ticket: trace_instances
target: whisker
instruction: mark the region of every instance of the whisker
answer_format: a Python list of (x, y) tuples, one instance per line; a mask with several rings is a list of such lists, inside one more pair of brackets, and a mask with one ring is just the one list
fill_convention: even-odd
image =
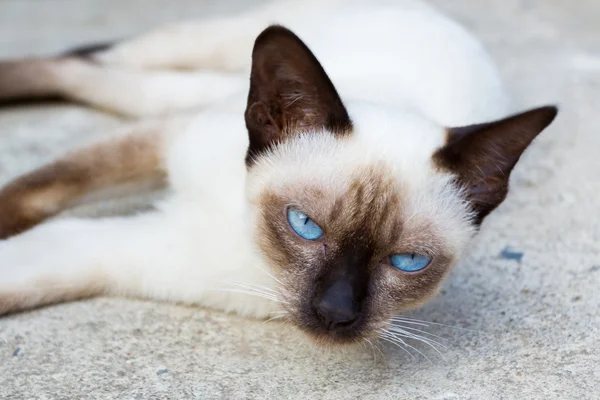
[(390, 328), (395, 334), (405, 338), (417, 340), (426, 344), (431, 347), (445, 360), (447, 360), (443, 354), (436, 346), (437, 345), (445, 350), (446, 348), (445, 346), (431, 339), (425, 338), (421, 336), (413, 334), (409, 332), (403, 330), (397, 327), (394, 328)]
[[(235, 288), (224, 288), (220, 290), (227, 291), (232, 292), (247, 293), (251, 293), (275, 299), (277, 299), (276, 295), (274, 294), (269, 293), (256, 290), (252, 288), (246, 288), (242, 287), (241, 289)], [(220, 289), (208, 289), (211, 290), (218, 290)]]
[(380, 353), (384, 362), (386, 361), (385, 355), (383, 353), (379, 347), (375, 344), (368, 338), (365, 338), (362, 343), (366, 349), (366, 345), (364, 345), (364, 342), (368, 343), (370, 346), (372, 350), (373, 356), (373, 366), (374, 368), (377, 364), (377, 356), (375, 350)]
[(398, 327), (402, 329), (405, 329), (422, 333), (445, 341), (449, 341), (449, 339), (442, 337), (426, 331), (424, 330), (406, 326), (400, 325), (396, 325), (392, 324), (389, 326)]
[(280, 315), (274, 316), (262, 322), (265, 323), (266, 323), (270, 321), (286, 317), (288, 315), (284, 314), (282, 315)]
[(389, 327), (389, 331), (400, 333), (404, 335), (409, 338), (416, 338), (421, 340), (425, 340), (438, 345), (442, 347), (442, 348), (446, 348), (447, 347), (443, 344), (438, 342), (433, 339), (419, 335), (419, 334), (404, 330), (402, 326), (393, 325)]
[[(285, 291), (287, 293), (282, 293), (282, 291), (275, 290), (271, 288), (265, 287), (258, 285), (249, 284), (230, 281), (222, 281), (221, 283), (229, 284), (236, 286), (255, 292), (264, 294), (264, 295), (277, 298), (278, 301), (286, 304), (290, 303), (285, 299), (288, 298), (293, 297), (289, 292)], [(289, 294), (286, 298), (285, 294)]]
[(379, 338), (393, 344), (394, 345), (399, 348), (406, 352), (413, 360), (416, 360), (416, 357), (409, 351), (399, 343), (394, 340), (386, 335), (387, 334), (382, 333)]
[(456, 326), (433, 322), (415, 319), (410, 318), (406, 317), (402, 317), (398, 316), (399, 317), (393, 317), (392, 320), (397, 320), (397, 321), (410, 323), (414, 322), (440, 326), (451, 328), (453, 329), (464, 330), (477, 333), (481, 333), (480, 331), (472, 329)]
[(380, 331), (382, 335), (386, 335), (387, 336), (392, 337), (396, 340), (403, 345), (406, 345), (406, 342), (402, 339), (398, 337), (388, 330), (383, 330), (381, 331)]
[(252, 265), (256, 268), (263, 272), (268, 276), (274, 280), (278, 283), (283, 286), (283, 282), (282, 282), (277, 278), (266, 270), (261, 267), (257, 265)]
[(393, 317), (389, 320), (400, 322), (402, 322), (414, 325), (418, 325), (428, 327), (429, 325), (425, 323), (416, 322), (404, 320), (405, 319), (400, 319), (397, 317)]
[(262, 293), (257, 292), (248, 290), (234, 289), (207, 289), (210, 291), (214, 291), (227, 292), (245, 294), (251, 295), (273, 301), (279, 303), (284, 303), (286, 302), (282, 301), (274, 296), (268, 296)]
[(380, 337), (386, 337), (391, 340), (392, 340), (399, 345), (403, 346), (401, 347), (406, 347), (407, 345), (407, 343), (401, 338), (386, 330), (384, 331), (380, 331), (381, 335)]
[(377, 343), (373, 344), (370, 339), (367, 339), (371, 345), (373, 347), (380, 353), (384, 361), (386, 361), (385, 355), (384, 354), (379, 347), (378, 345), (377, 347)]
[(400, 340), (401, 340), (404, 345), (405, 346), (410, 348), (414, 350), (424, 357), (427, 361), (433, 364), (432, 362), (425, 354), (415, 347), (407, 343), (403, 340), (398, 337), (396, 333), (393, 333), (388, 331), (388, 335), (389, 334), (394, 338)]
[[(375, 365), (376, 361), (376, 356), (374, 347), (372, 343), (369, 339), (365, 339), (365, 343), (366, 341), (371, 347), (373, 354), (373, 360), (374, 364), (372, 365)], [(354, 341), (360, 343), (366, 348), (366, 345), (364, 345), (364, 342), (361, 342), (357, 339)]]
[(261, 292), (268, 295), (274, 295), (280, 299), (284, 303), (289, 304), (288, 299), (294, 300), (297, 296), (282, 287), (278, 288), (277, 290), (269, 287), (252, 283), (242, 283), (234, 281), (219, 281), (222, 283), (229, 284), (247, 289), (254, 291)]
[[(388, 329), (391, 331), (405, 335), (405, 337), (410, 338), (418, 339), (418, 340), (430, 342), (434, 344), (438, 345), (444, 349), (447, 349), (447, 346), (431, 338), (419, 335), (419, 334), (404, 330), (403, 327), (397, 326), (392, 326)], [(439, 338), (443, 340), (445, 339), (441, 338)]]
[(277, 290), (264, 286), (251, 283), (244, 283), (232, 281), (221, 281), (222, 283), (229, 284), (248, 289), (266, 292), (269, 292), (275, 294), (280, 294)]
[[(369, 349), (368, 348), (365, 342), (367, 341), (361, 341), (360, 339), (356, 338), (352, 341), (356, 344), (360, 345), (361, 348), (365, 350)], [(375, 361), (376, 359), (372, 345), (371, 346), (373, 353), (373, 360), (375, 366)]]
[(436, 342), (431, 342), (421, 337), (417, 336), (410, 335), (406, 335), (400, 332), (393, 332), (403, 338), (416, 340), (424, 343), (433, 348), (436, 352), (440, 353), (440, 351), (437, 346), (439, 346), (444, 350), (446, 350), (446, 348)]

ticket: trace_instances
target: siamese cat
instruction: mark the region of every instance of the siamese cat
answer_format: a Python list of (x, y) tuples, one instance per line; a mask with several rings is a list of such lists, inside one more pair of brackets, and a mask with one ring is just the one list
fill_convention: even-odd
[[(257, 318), (282, 316), (320, 344), (345, 344), (380, 336), (395, 315), (428, 302), (465, 251), (484, 218), (506, 198), (511, 171), (528, 146), (554, 119), (558, 110), (551, 105), (515, 114), (494, 63), (479, 43), (460, 26), (419, 1), (305, 1), (279, 2), (236, 16), (175, 24), (132, 39), (44, 58), (31, 58), (0, 62), (0, 99), (7, 101), (59, 97), (136, 118), (141, 121), (11, 181), (0, 190), (0, 308), (0, 314), (98, 295), (131, 296), (206, 306)], [(93, 219), (49, 218), (101, 191), (150, 180), (166, 183), (170, 191), (154, 210), (132, 216)]]

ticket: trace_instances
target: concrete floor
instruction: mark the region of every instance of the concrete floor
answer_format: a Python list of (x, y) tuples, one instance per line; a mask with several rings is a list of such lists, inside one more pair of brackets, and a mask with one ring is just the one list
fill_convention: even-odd
[[(382, 353), (362, 348), (323, 353), (304, 342), (300, 336), (281, 324), (256, 322), (201, 309), (149, 302), (104, 298), (56, 306), (0, 319), (0, 399), (226, 399), (249, 398), (348, 399), (600, 399), (600, 158), (600, 3), (596, 0), (434, 0), (437, 5), (472, 29), (485, 43), (499, 63), (507, 81), (523, 107), (557, 101), (562, 110), (555, 124), (530, 148), (515, 172), (511, 196), (487, 221), (471, 253), (455, 271), (436, 300), (410, 315), (416, 318), (457, 327), (429, 326), (427, 330), (446, 339), (445, 359), (421, 344), (414, 344), (430, 361), (420, 355), (414, 360), (398, 349), (382, 346)], [(203, 0), (0, 0), (0, 57), (53, 52), (83, 42), (123, 37), (168, 20), (208, 16), (232, 10), (242, 2)], [(0, 184), (42, 162), (121, 123), (115, 118), (76, 106), (50, 105), (0, 110)], [(520, 262), (500, 256), (507, 247), (524, 255)]]

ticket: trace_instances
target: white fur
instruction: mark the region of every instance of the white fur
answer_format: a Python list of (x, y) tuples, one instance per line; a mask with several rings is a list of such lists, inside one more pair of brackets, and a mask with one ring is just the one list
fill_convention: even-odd
[(55, 76), (64, 92), (73, 99), (109, 111), (132, 116), (165, 116), (175, 111), (187, 111), (215, 103), (239, 91), (247, 81), (247, 77), (219, 72), (206, 71), (198, 72), (156, 71), (142, 73), (134, 70), (100, 66), (76, 59), (61, 61), (59, 68), (55, 68)]
[[(173, 194), (152, 213), (126, 218), (98, 220), (55, 220), (0, 244), (0, 292), (29, 287), (48, 277), (66, 287), (82, 287), (94, 279), (105, 279), (108, 292), (205, 305), (259, 317), (267, 316), (278, 304), (256, 297), (216, 291), (234, 281), (278, 289), (253, 239), (253, 202), (262, 189), (277, 182), (312, 177), (344, 190), (343, 173), (354, 166), (382, 160), (389, 164), (408, 195), (403, 205), (416, 217), (434, 221), (453, 252), (460, 255), (470, 237), (466, 207), (445, 176), (431, 169), (431, 153), (444, 142), (444, 126), (470, 124), (505, 116), (511, 109), (494, 65), (477, 41), (456, 24), (418, 1), (406, 0), (369, 2), (347, 1), (279, 3), (238, 17), (191, 23), (167, 28), (123, 44), (98, 56), (101, 61), (130, 71), (113, 70), (120, 78), (144, 76), (138, 80), (122, 82), (125, 88), (117, 100), (114, 93), (91, 94), (93, 101), (114, 109), (129, 108), (131, 114), (146, 115), (214, 104), (201, 112), (176, 137), (169, 139), (166, 163)], [(268, 23), (278, 22), (296, 32), (318, 57), (343, 98), (356, 127), (354, 136), (348, 141), (335, 141), (328, 135), (306, 135), (281, 146), (248, 177), (243, 160), (248, 142), (242, 114), (247, 94), (247, 75), (253, 39)], [(213, 84), (198, 71), (171, 75), (148, 75), (148, 68), (181, 67), (227, 71), (242, 71)]]

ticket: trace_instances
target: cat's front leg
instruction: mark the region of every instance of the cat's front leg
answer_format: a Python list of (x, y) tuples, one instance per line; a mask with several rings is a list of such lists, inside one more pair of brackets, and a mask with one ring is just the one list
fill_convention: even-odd
[(187, 126), (188, 118), (182, 117), (171, 118), (145, 121), (130, 125), (111, 133), (101, 140), (70, 151), (53, 161), (15, 178), (0, 188), (0, 239), (5, 239), (27, 230), (76, 205), (101, 199), (115, 197), (133, 187), (141, 192), (145, 189), (153, 189), (164, 186), (166, 173), (165, 160), (169, 144)]
[(272, 317), (274, 311), (281, 310), (281, 299), (276, 298), (276, 281), (265, 269), (252, 260), (252, 252), (242, 244), (231, 243), (218, 237), (235, 237), (233, 224), (225, 224), (208, 232), (202, 227), (207, 218), (201, 217), (195, 222), (190, 214), (158, 211), (131, 217), (96, 219), (60, 219), (48, 222), (24, 233), (0, 242), (0, 315), (42, 306), (101, 295), (113, 295), (144, 298), (206, 306), (260, 318)]
[(158, 215), (146, 215), (140, 217), (97, 220), (75, 219), (56, 220), (7, 240), (0, 241), (0, 315), (45, 305), (111, 293), (138, 296), (143, 296), (145, 276), (156, 266), (165, 261), (165, 256), (173, 245), (169, 240), (161, 240), (159, 232), (167, 235)]

